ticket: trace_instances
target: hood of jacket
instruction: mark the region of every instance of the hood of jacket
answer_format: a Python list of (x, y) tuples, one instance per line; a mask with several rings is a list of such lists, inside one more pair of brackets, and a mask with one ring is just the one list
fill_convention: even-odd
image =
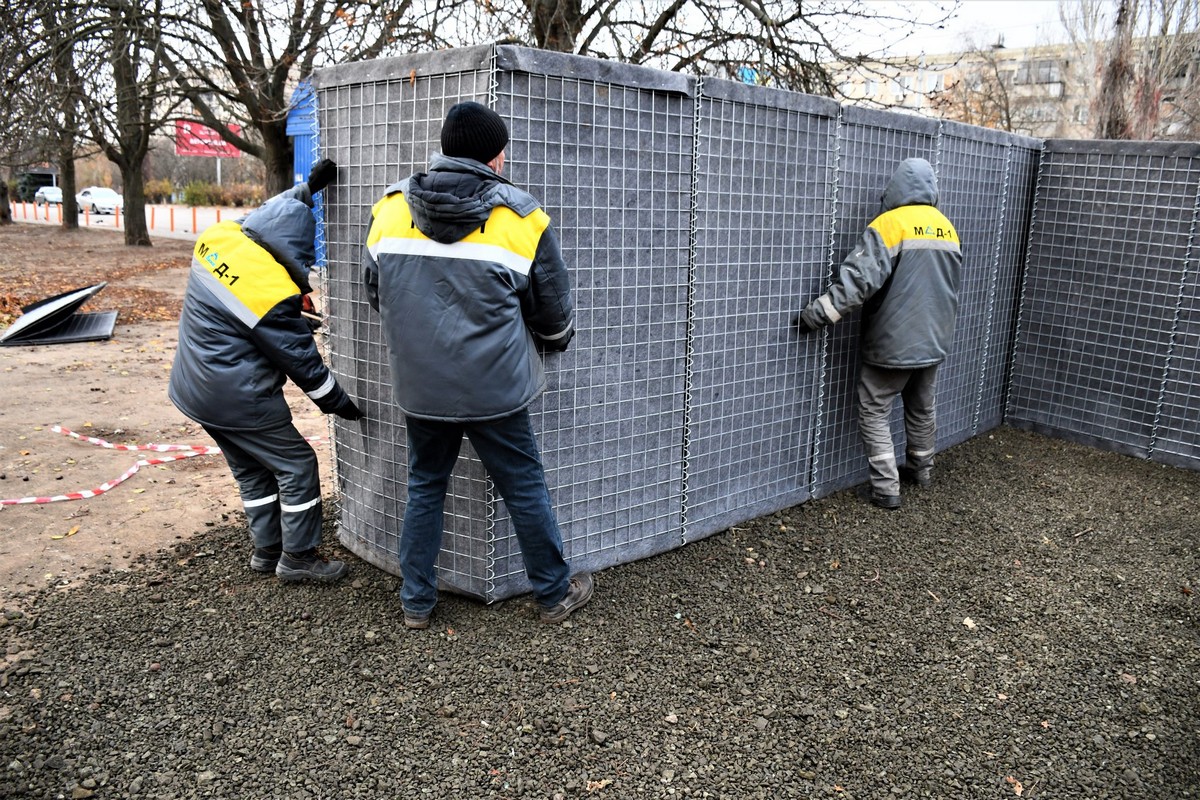
[(263, 205), (240, 220), (243, 233), (270, 253), (286, 270), (304, 295), (313, 291), (308, 279), (310, 270), (316, 259), (315, 244), (316, 224), (311, 210), (313, 203), (307, 184), (301, 183), (271, 198)]
[(931, 164), (923, 158), (909, 158), (899, 164), (884, 193), (882, 200), (883, 211), (890, 211), (903, 206), (914, 205), (924, 205), (937, 206), (939, 197), (936, 175)]
[(487, 166), (471, 159), (449, 157), (439, 154), (432, 159), (428, 173), (416, 173), (398, 186), (407, 200), (414, 223), (421, 233), (438, 243), (449, 244), (459, 241), (486, 222), (494, 208), (500, 205), (508, 206), (521, 216), (526, 216), (538, 207), (536, 201), (513, 186)]

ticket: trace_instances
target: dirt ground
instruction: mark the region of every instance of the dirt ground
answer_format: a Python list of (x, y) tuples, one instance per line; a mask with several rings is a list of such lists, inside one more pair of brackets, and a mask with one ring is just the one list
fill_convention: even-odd
[[(115, 445), (179, 444), (213, 446), (203, 429), (183, 416), (166, 397), (166, 381), (176, 346), (176, 327), (192, 249), (191, 241), (157, 239), (152, 248), (126, 248), (120, 233), (91, 230), (68, 231), (19, 223), (0, 227), (0, 332), (8, 328), (23, 306), (59, 293), (108, 281), (108, 285), (83, 306), (82, 311), (119, 310), (113, 338), (102, 342), (0, 347), (0, 500), (59, 496), (98, 488), (121, 477), (140, 462), (179, 453), (119, 450), (86, 442), (52, 430), (56, 426)], [(110, 490), (90, 499), (0, 506), (0, 601), (47, 585), (70, 586), (92, 572), (126, 568), (137, 556), (154, 552), (241, 512), (239, 494), (220, 454), (146, 465)], [(328, 420), (289, 382), (287, 392), (298, 429), (307, 436), (326, 437)], [(328, 446), (316, 442), (325, 484), (331, 486)]]

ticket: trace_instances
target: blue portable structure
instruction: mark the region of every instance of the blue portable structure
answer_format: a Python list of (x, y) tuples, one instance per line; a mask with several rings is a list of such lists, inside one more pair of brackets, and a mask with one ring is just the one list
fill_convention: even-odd
[[(320, 142), (316, 94), (311, 84), (302, 80), (293, 93), (291, 108), (287, 116), (286, 134), (293, 138), (293, 160), (294, 184), (305, 180), (311, 168), (319, 158)], [(326, 266), (326, 248), (324, 222), (323, 195), (317, 195), (314, 199), (313, 214), (317, 225), (316, 248), (316, 268), (323, 271)]]

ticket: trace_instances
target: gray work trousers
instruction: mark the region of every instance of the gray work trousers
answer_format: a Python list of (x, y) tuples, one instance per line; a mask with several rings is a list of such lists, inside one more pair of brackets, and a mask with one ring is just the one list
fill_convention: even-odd
[(273, 428), (243, 431), (209, 428), (205, 429), (221, 449), (240, 490), (242, 502), (255, 548), (300, 553), (318, 546), (321, 541), (322, 518), (321, 491), (318, 460), (311, 446), (291, 423)]
[(892, 408), (897, 395), (903, 402), (906, 439), (906, 461), (909, 468), (917, 470), (932, 466), (936, 443), (935, 406), (935, 387), (938, 365), (916, 369), (888, 369), (862, 363), (857, 392), (860, 434), (870, 467), (870, 482), (875, 493), (881, 495), (900, 495), (898, 470), (890, 421)]

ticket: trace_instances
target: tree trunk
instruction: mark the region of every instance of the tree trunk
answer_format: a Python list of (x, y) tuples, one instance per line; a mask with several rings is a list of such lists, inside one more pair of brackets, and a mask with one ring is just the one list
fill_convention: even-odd
[(292, 187), (294, 183), (293, 145), (286, 133), (286, 120), (267, 122), (261, 129), (263, 144), (263, 160), (266, 170), (267, 197), (272, 197)]
[(11, 209), (7, 181), (0, 179), (0, 225), (7, 225), (12, 224)]
[(124, 202), (124, 238), (126, 246), (143, 246), (148, 247), (152, 245), (149, 235), (146, 218), (144, 181), (141, 172), (141, 163), (139, 162), (136, 168), (122, 169), (122, 175)]
[(1128, 112), (1127, 93), (1134, 77), (1134, 71), (1131, 63), (1133, 28), (1136, 11), (1136, 0), (1120, 0), (1115, 25), (1115, 32), (1101, 78), (1100, 86), (1096, 101), (1096, 139), (1129, 139), (1131, 135), (1131, 125)]
[(64, 140), (60, 144), (57, 160), (59, 171), (59, 184), (63, 194), (62, 205), (62, 225), (65, 230), (76, 230), (79, 226), (79, 209), (75, 197), (77, 190), (77, 183), (76, 170), (73, 149), (73, 140), (64, 134)]
[(524, 0), (531, 15), (533, 32), (539, 48), (561, 52), (573, 52), (582, 24), (583, 14), (580, 0)]

